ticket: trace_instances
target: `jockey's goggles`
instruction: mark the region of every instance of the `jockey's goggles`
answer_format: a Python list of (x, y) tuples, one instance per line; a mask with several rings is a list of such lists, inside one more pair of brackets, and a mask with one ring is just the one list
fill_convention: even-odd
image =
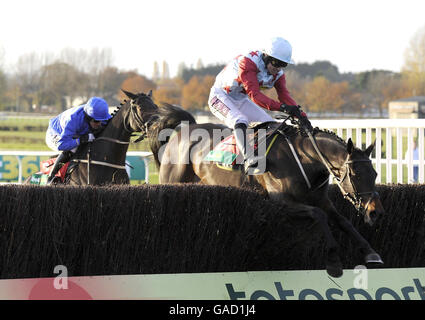
[(278, 60), (274, 58), (271, 58), (270, 63), (271, 63), (273, 67), (278, 68), (283, 68), (287, 67), (288, 63)]
[(103, 121), (97, 120), (96, 120), (85, 113), (85, 116), (88, 122), (94, 121), (92, 122), (96, 123), (100, 123)]

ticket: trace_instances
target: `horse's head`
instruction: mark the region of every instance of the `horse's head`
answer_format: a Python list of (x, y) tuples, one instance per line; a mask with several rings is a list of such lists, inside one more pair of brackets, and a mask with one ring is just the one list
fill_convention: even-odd
[(158, 113), (158, 109), (157, 105), (153, 102), (152, 97), (152, 90), (148, 94), (140, 93), (136, 94), (123, 90), (122, 89), (123, 93), (131, 100), (126, 102), (130, 105), (124, 118), (127, 119), (128, 125), (132, 131), (137, 132), (142, 132), (143, 135), (146, 134), (148, 128), (150, 124), (156, 117)]
[(343, 178), (341, 180), (343, 188), (348, 194), (347, 196), (364, 215), (364, 221), (370, 225), (373, 225), (378, 218), (385, 213), (384, 209), (380, 200), (379, 195), (376, 191), (375, 182), (377, 174), (373, 167), (369, 157), (376, 143), (371, 144), (365, 151), (355, 148), (350, 138), (347, 144), (347, 149), (348, 155), (345, 161), (344, 166), (345, 170)]

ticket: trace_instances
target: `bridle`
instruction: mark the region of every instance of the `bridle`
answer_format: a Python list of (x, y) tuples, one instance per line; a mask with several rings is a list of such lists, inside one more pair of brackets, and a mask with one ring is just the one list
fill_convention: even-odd
[(139, 115), (135, 109), (139, 106), (134, 103), (134, 99), (130, 101), (130, 106), (129, 111), (125, 117), (124, 118), (124, 130), (131, 134), (132, 132), (133, 134), (134, 130), (128, 128), (126, 123), (131, 123), (128, 120), (130, 116), (132, 117), (138, 128), (139, 129), (140, 129), (142, 133), (145, 132), (145, 122), (142, 115)]
[[(372, 200), (379, 199), (379, 194), (375, 191), (358, 192), (353, 181), (351, 177), (351, 169), (349, 165), (358, 162), (371, 162), (371, 159), (364, 159), (350, 160), (348, 155), (341, 168), (345, 167), (345, 172), (342, 178), (335, 174), (334, 169), (341, 170), (334, 167), (322, 154), (317, 145), (314, 137), (308, 129), (305, 130), (313, 145), (313, 146), (329, 173), (335, 181), (342, 193), (344, 198), (351, 202), (359, 213), (365, 214)], [(352, 193), (346, 191), (342, 184), (347, 177), (353, 191)], [(362, 203), (363, 199), (365, 196), (369, 196), (369, 199), (364, 206)]]
[(148, 129), (155, 117), (150, 116), (152, 117), (148, 120), (145, 120), (143, 116), (144, 115), (137, 113), (137, 108), (141, 107), (137, 104), (135, 104), (133, 98), (130, 102), (130, 108), (124, 120), (124, 130), (131, 134), (135, 131), (130, 128), (129, 130), (126, 124), (127, 122), (129, 123), (128, 119), (130, 116), (132, 117), (134, 122), (136, 123), (137, 129), (139, 129), (141, 133), (138, 137), (134, 142), (136, 143), (141, 141), (145, 138), (147, 137)]
[[(354, 206), (358, 212), (365, 213), (367, 210), (372, 200), (379, 199), (379, 193), (373, 190), (372, 191), (358, 192), (355, 184), (352, 179), (351, 169), (350, 164), (361, 162), (371, 162), (371, 159), (366, 159), (348, 160), (348, 156), (342, 167), (346, 168), (344, 174), (341, 179), (334, 175), (333, 176), (336, 180), (345, 199), (349, 200)], [(344, 189), (342, 185), (345, 179), (348, 179), (350, 185), (353, 190), (352, 195)], [(363, 198), (367, 195), (369, 198), (365, 205), (362, 204)]]

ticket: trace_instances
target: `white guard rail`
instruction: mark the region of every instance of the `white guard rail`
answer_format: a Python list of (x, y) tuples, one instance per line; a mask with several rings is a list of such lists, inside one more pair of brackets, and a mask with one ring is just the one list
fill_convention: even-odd
[[(378, 183), (424, 183), (424, 151), (425, 147), (424, 140), (425, 119), (352, 119), (334, 120), (312, 119), (311, 121), (313, 126), (334, 131), (339, 136), (345, 139), (352, 138), (357, 147), (364, 149), (376, 140), (376, 144), (375, 149), (372, 154), (372, 161), (378, 174), (376, 181)], [(19, 182), (22, 182), (22, 168), (21, 161), (19, 156), (29, 155), (34, 156), (45, 156), (58, 154), (52, 151), (0, 151), (0, 155), (14, 155), (18, 158), (19, 164)], [(126, 155), (133, 156), (141, 156), (145, 162), (146, 174), (148, 178), (148, 157), (152, 155), (151, 152), (130, 152)], [(417, 153), (418, 157), (414, 158), (414, 154), (412, 146), (414, 140), (417, 141)], [(415, 173), (414, 169), (415, 165), (417, 168)], [(417, 180), (414, 179), (417, 174)]]
[[(424, 183), (424, 139), (425, 119), (354, 119), (332, 120), (317, 120), (311, 119), (312, 126), (334, 131), (339, 136), (347, 140), (351, 137), (356, 146), (363, 149), (368, 146), (376, 139), (376, 146), (371, 158), (376, 170), (378, 174), (376, 183)], [(417, 153), (418, 157), (414, 159), (413, 144), (414, 139), (417, 143)], [(417, 166), (416, 173), (414, 171), (414, 166)], [(415, 175), (417, 175), (417, 180), (415, 181)]]

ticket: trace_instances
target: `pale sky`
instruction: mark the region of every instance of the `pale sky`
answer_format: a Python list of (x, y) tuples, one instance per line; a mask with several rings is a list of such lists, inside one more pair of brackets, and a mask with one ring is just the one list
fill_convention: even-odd
[(297, 63), (327, 60), (336, 65), (341, 72), (356, 72), (378, 69), (400, 71), (404, 61), (404, 53), (415, 33), (425, 26), (425, 0), (261, 0), (150, 0), (121, 0), (117, 1), (103, 0), (15, 0), (2, 2), (0, 17), (0, 47), (4, 53), (4, 64), (9, 67), (14, 65), (19, 56), (29, 53), (58, 53), (67, 46), (75, 49), (112, 48), (114, 65), (123, 70), (135, 70), (151, 78), (154, 60), (161, 65), (163, 60), (168, 62), (173, 77), (180, 62), (185, 62), (187, 66), (194, 65), (200, 57), (204, 64), (225, 63), (237, 55), (261, 48), (264, 41), (273, 36), (280, 36), (287, 39), (293, 46), (293, 59)]

